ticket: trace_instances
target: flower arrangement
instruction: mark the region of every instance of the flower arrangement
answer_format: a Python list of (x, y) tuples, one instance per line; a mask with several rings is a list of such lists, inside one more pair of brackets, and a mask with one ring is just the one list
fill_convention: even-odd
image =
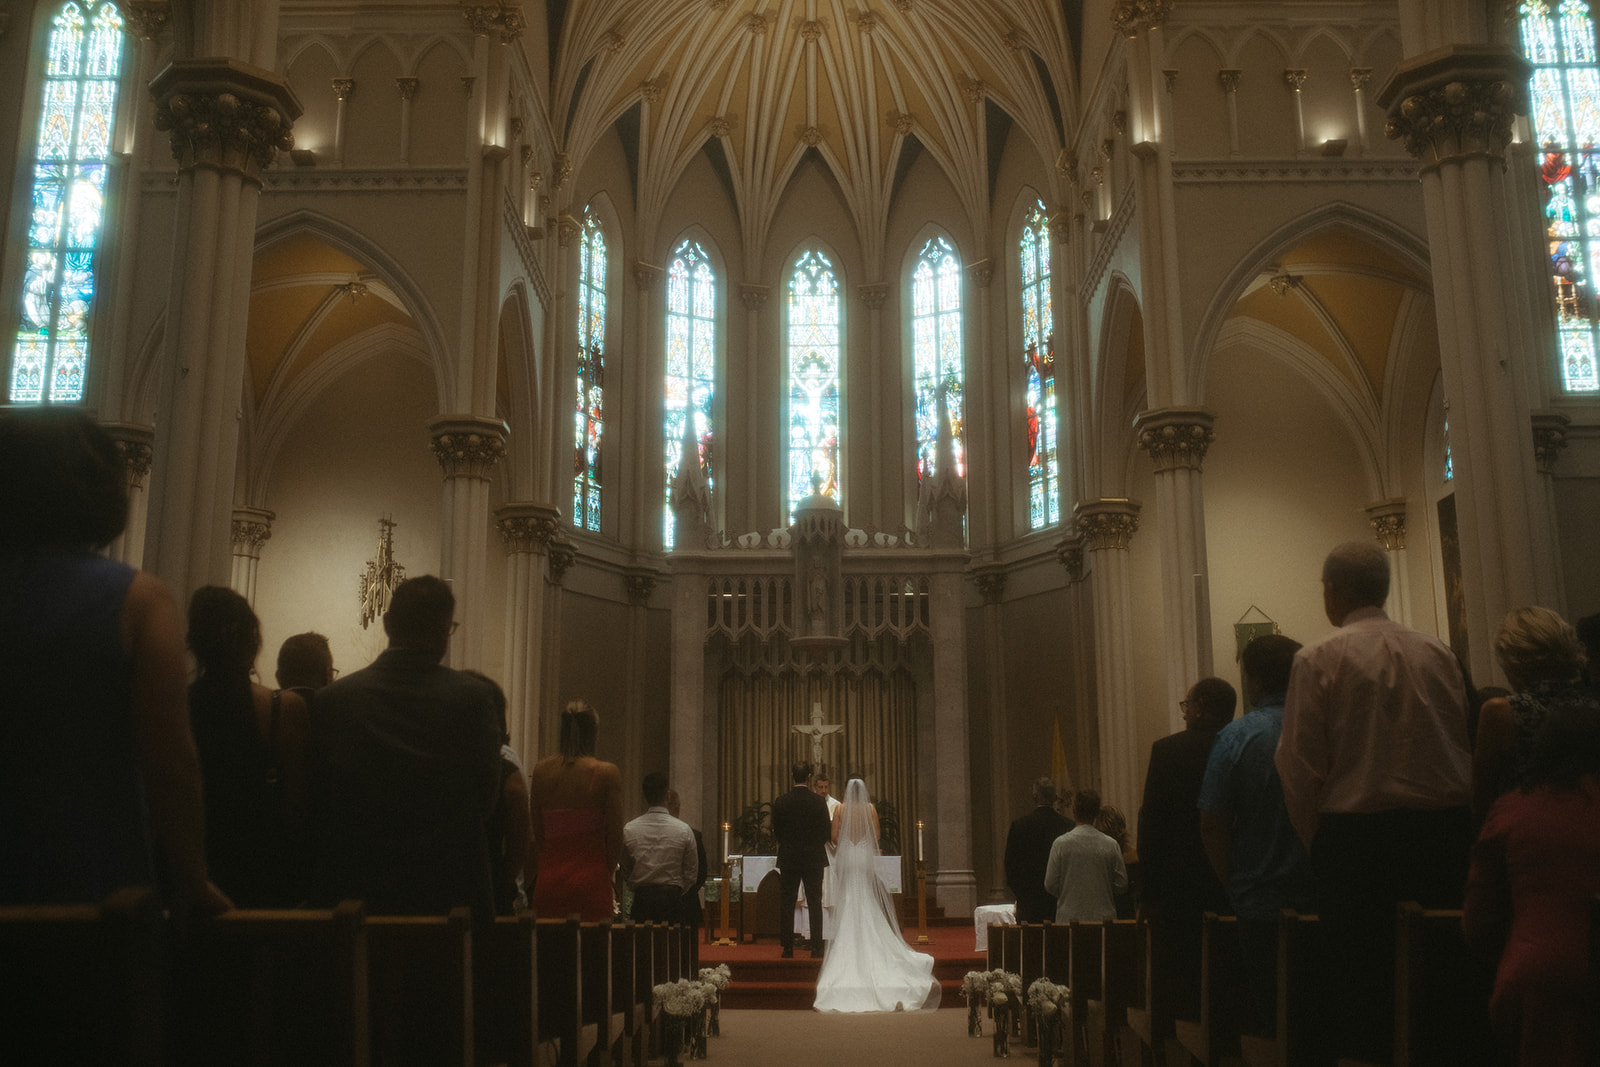
[(995, 1018), (995, 1057), (1009, 1056), (1008, 1031), (1010, 1025), (1008, 1015), (1012, 1007), (1020, 1004), (1023, 988), (1020, 976), (1000, 969), (988, 971), (971, 971), (963, 977), (962, 994), (968, 1003), (968, 1018), (969, 1036), (981, 1036), (981, 1020), (978, 1009), (980, 1005), (988, 1005)]
[(653, 987), (653, 1003), (657, 1010), (679, 1018), (687, 1018), (702, 1010), (705, 1006), (705, 993), (701, 982), (684, 979), (680, 979), (675, 982), (659, 984)]
[(1042, 1067), (1048, 1067), (1053, 1063), (1056, 1049), (1061, 1042), (1061, 1029), (1066, 1020), (1070, 1001), (1070, 986), (1058, 985), (1045, 978), (1040, 978), (1029, 986), (1027, 994), (1027, 1005), (1029, 1013), (1037, 1023), (1038, 1031), (1039, 1062)]
[(681, 1052), (687, 1050), (690, 1058), (705, 1058), (704, 1025), (706, 1010), (714, 1000), (717, 990), (711, 982), (686, 979), (680, 979), (675, 982), (659, 984), (652, 988), (654, 1008), (664, 1016), (662, 1048), (668, 1067), (676, 1067)]
[(707, 990), (707, 1002), (708, 1012), (707, 1029), (710, 1036), (720, 1036), (720, 994), (731, 982), (731, 971), (725, 962), (714, 968), (702, 968), (699, 972), (700, 985)]

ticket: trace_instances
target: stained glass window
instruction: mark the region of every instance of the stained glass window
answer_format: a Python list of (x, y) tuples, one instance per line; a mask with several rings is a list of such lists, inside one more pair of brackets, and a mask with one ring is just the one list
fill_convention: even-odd
[(1020, 273), (1022, 297), (1025, 385), (1025, 426), (1028, 461), (1029, 530), (1039, 529), (1060, 522), (1059, 463), (1057, 445), (1057, 417), (1054, 375), (1049, 222), (1040, 201), (1024, 225), (1020, 242)]
[(670, 488), (683, 460), (686, 421), (691, 419), (699, 463), (709, 486), (714, 476), (712, 410), (715, 370), (715, 277), (705, 250), (696, 242), (685, 240), (677, 247), (667, 271), (667, 298), (664, 442), (666, 498), (663, 533), (665, 548), (674, 546), (674, 526)]
[(917, 442), (916, 473), (918, 484), (935, 472), (941, 401), (951, 433), (956, 471), (965, 474), (963, 400), (964, 369), (961, 338), (961, 267), (950, 244), (940, 236), (929, 239), (917, 258), (912, 277), (912, 324), (916, 438)]
[(79, 0), (63, 4), (52, 22), (43, 89), (20, 317), (12, 360), (9, 396), (14, 404), (82, 401), (89, 354), (90, 321), (95, 289), (96, 252), (102, 224), (124, 38), (122, 17), (115, 3)]
[(1564, 387), (1573, 392), (1600, 391), (1596, 365), (1596, 329), (1600, 319), (1595, 270), (1600, 261), (1600, 77), (1592, 14), (1586, 0), (1523, 0), (1519, 13), (1524, 54), (1532, 64), (1530, 122), (1538, 145), (1551, 273), (1557, 304), (1557, 335)]
[(575, 430), (573, 497), (573, 527), (599, 531), (601, 518), (602, 455), (601, 450), (604, 421), (603, 393), (606, 297), (607, 248), (598, 219), (592, 211), (585, 210), (579, 256)]
[(790, 278), (788, 298), (788, 444), (787, 499), (788, 514), (791, 522), (797, 505), (814, 491), (841, 500), (839, 440), (840, 434), (841, 341), (838, 283), (830, 261), (821, 252), (813, 250), (802, 253)]

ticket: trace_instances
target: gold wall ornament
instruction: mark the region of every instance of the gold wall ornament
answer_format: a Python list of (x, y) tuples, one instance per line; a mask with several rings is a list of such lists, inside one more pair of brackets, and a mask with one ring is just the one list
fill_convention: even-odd
[(393, 533), (396, 523), (387, 516), (379, 520), (380, 534), (376, 557), (368, 562), (360, 578), (359, 597), (361, 608), (361, 624), (364, 630), (387, 612), (394, 590), (406, 577), (405, 568), (394, 560)]

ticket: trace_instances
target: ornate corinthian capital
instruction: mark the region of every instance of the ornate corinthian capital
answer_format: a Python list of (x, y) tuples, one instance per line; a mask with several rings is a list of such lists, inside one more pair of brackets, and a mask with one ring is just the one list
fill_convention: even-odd
[(575, 547), (572, 542), (563, 537), (551, 538), (547, 548), (549, 575), (553, 583), (558, 585), (562, 583), (565, 574), (575, 560), (576, 554)]
[(631, 603), (642, 606), (647, 603), (662, 574), (653, 568), (639, 567), (629, 567), (624, 571), (623, 580), (626, 594)]
[(863, 304), (869, 311), (881, 311), (885, 304), (888, 293), (888, 284), (881, 283), (867, 283), (859, 286), (857, 290)]
[(769, 296), (769, 286), (750, 283), (741, 283), (739, 287), (740, 300), (748, 311), (758, 312), (764, 308)]
[(1151, 409), (1140, 414), (1134, 424), (1138, 446), (1149, 454), (1157, 472), (1179, 469), (1201, 470), (1209, 446), (1215, 439), (1212, 414), (1203, 408), (1176, 408)]
[(126, 423), (106, 422), (100, 424), (112, 439), (126, 470), (130, 488), (142, 488), (151, 469), (153, 456), (154, 428), (146, 425)]
[(270, 539), (272, 523), (276, 514), (270, 510), (238, 505), (234, 508), (231, 524), (231, 540), (236, 550), (257, 558), (263, 546)]
[(171, 148), (181, 171), (204, 167), (240, 174), (258, 183), (260, 171), (272, 163), (277, 152), (293, 147), (292, 121), (301, 114), (301, 106), (286, 82), (273, 73), (227, 58), (175, 59), (149, 85), (156, 103), (155, 126), (170, 133)]
[(1064, 539), (1057, 544), (1056, 549), (1057, 558), (1067, 573), (1068, 581), (1075, 584), (1082, 581), (1084, 576), (1083, 570), (1085, 539), (1080, 533)]
[(445, 415), (429, 421), (433, 450), (446, 478), (465, 477), (487, 480), (497, 462), (503, 457), (509, 428), (504, 421), (464, 415)]
[(1139, 526), (1139, 503), (1127, 499), (1111, 498), (1080, 502), (1074, 508), (1074, 523), (1083, 540), (1084, 545), (1089, 551), (1126, 550)]
[(974, 567), (970, 572), (986, 604), (998, 604), (1002, 600), (1006, 584), (1007, 574), (1003, 564), (991, 563)]
[(1559, 453), (1568, 446), (1567, 431), (1570, 421), (1566, 416), (1551, 411), (1532, 414), (1533, 444), (1537, 470), (1542, 474), (1551, 474)]
[(1365, 509), (1377, 539), (1387, 551), (1399, 551), (1405, 549), (1406, 502), (1404, 498), (1392, 498), (1369, 505)]
[(496, 525), (508, 554), (543, 553), (550, 541), (558, 535), (560, 528), (560, 514), (556, 508), (535, 503), (522, 502), (503, 505), (495, 511)]
[(144, 40), (152, 40), (159, 36), (170, 20), (170, 3), (166, 0), (130, 0), (124, 8), (127, 19), (135, 35)]
[(1139, 31), (1163, 25), (1171, 12), (1172, 0), (1116, 0), (1111, 9), (1111, 21), (1118, 32), (1127, 37), (1136, 36)]
[(1386, 136), (1403, 142), (1407, 150), (1427, 168), (1449, 161), (1485, 156), (1503, 160), (1516, 116), (1527, 111), (1526, 92), (1530, 67), (1522, 58), (1495, 46), (1460, 46), (1442, 53), (1433, 53), (1412, 65), (1402, 65), (1377, 101), (1388, 110)]

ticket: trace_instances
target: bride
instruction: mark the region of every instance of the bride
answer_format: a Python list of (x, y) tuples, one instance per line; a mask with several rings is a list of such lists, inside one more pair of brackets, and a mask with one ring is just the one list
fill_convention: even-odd
[(821, 1012), (880, 1012), (937, 1008), (940, 996), (939, 982), (932, 977), (933, 957), (909, 949), (900, 932), (894, 899), (877, 875), (878, 817), (861, 779), (850, 779), (842, 806), (833, 814), (832, 835), (838, 851), (831, 865), (835, 872), (835, 935), (823, 960), (814, 1007)]

